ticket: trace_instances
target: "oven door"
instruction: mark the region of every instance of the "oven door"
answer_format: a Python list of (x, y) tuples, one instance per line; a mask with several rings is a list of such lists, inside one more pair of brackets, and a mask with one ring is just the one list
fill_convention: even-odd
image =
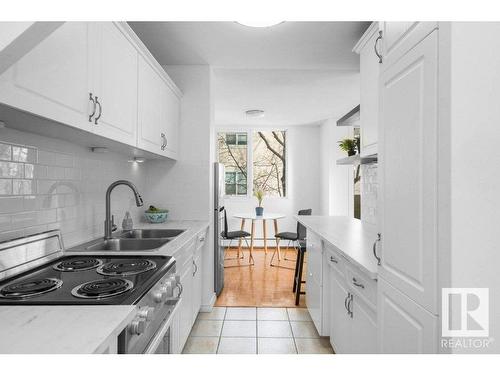
[(174, 308), (162, 324), (154, 337), (146, 348), (143, 354), (172, 354), (172, 324), (177, 313), (180, 305), (180, 298)]

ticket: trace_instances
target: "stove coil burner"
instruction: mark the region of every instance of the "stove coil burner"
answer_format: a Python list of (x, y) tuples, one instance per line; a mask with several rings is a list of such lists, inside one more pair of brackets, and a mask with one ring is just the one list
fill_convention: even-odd
[(23, 299), (32, 297), (44, 294), (60, 288), (63, 284), (62, 280), (54, 278), (42, 278), (40, 279), (32, 279), (24, 281), (12, 283), (7, 285), (0, 289), (0, 297), (8, 299)]
[(130, 281), (125, 279), (117, 278), (109, 278), (107, 279), (97, 280), (85, 283), (80, 285), (76, 287), (71, 291), (72, 295), (79, 298), (94, 299), (103, 299), (112, 297), (124, 293), (133, 288), (134, 284)]
[(146, 272), (154, 269), (157, 267), (155, 262), (145, 259), (132, 259), (130, 260), (125, 260), (110, 262), (103, 265), (99, 267), (96, 271), (100, 274), (108, 276), (127, 276), (134, 275)]
[(79, 258), (75, 259), (66, 260), (62, 261), (53, 266), (53, 269), (63, 272), (75, 272), (88, 270), (96, 268), (102, 265), (104, 263), (100, 260), (95, 258)]

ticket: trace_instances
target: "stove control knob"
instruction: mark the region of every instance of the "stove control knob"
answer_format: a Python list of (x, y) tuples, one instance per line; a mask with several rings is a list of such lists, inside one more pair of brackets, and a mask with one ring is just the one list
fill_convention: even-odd
[(165, 294), (160, 288), (159, 290), (153, 293), (153, 299), (155, 303), (161, 303), (165, 301)]
[(146, 321), (143, 319), (134, 319), (129, 325), (129, 330), (131, 334), (135, 335), (139, 335), (145, 332), (146, 326)]
[(139, 310), (138, 317), (147, 320), (145, 321), (150, 321), (153, 319), (154, 309), (153, 307), (144, 307)]
[(173, 297), (173, 292), (174, 288), (171, 281), (167, 281), (163, 287), (161, 289), (165, 294), (167, 299)]

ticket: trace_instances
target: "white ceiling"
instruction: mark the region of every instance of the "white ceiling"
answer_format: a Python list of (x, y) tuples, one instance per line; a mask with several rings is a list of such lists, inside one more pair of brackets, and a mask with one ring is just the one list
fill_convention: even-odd
[[(217, 125), (228, 126), (248, 125), (267, 126), (285, 126), (317, 123), (327, 118), (339, 118), (359, 103), (359, 56), (352, 52), (352, 48), (370, 23), (364, 22), (285, 22), (269, 28), (252, 28), (233, 22), (128, 22), (161, 65), (210, 65), (214, 67), (215, 95), (215, 121)], [(244, 112), (249, 109), (264, 109), (266, 115), (262, 118), (246, 119)]]
[(359, 67), (359, 61), (356, 55), (350, 51), (369, 24), (365, 22), (286, 22), (267, 28), (253, 28), (233, 22), (128, 22), (162, 65), (185, 65), (207, 64), (217, 67), (255, 69), (320, 68), (350, 69)]
[[(263, 70), (215, 69), (215, 124), (224, 126), (243, 125), (282, 126), (297, 125), (314, 123), (327, 118), (339, 118), (359, 103), (359, 74), (358, 70), (350, 71), (328, 70), (281, 70), (267, 69)], [(251, 109), (261, 109), (265, 111), (265, 116), (261, 118), (246, 118), (244, 111)]]

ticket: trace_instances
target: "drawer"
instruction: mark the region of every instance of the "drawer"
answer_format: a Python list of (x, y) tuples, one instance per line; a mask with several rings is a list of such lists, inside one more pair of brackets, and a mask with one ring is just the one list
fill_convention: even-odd
[(207, 240), (207, 235), (206, 231), (202, 231), (196, 236), (195, 241), (195, 256), (201, 252)]
[(332, 246), (326, 243), (325, 244), (325, 262), (332, 268), (344, 277), (345, 277), (345, 265), (346, 261), (343, 256), (338, 253)]
[(307, 233), (306, 243), (307, 249), (307, 272), (312, 278), (313, 276), (321, 287), (322, 284), (322, 275), (323, 255), (322, 242), (319, 236), (308, 230)]
[(347, 284), (350, 290), (361, 298), (364, 299), (367, 304), (374, 308), (376, 307), (377, 299), (377, 281), (372, 279), (367, 276), (360, 270), (356, 267), (351, 264), (347, 263), (346, 266), (346, 278)]
[(176, 260), (176, 273), (181, 274), (188, 268), (186, 267), (191, 267), (193, 256), (194, 245), (194, 241), (192, 240), (173, 253), (173, 256)]

